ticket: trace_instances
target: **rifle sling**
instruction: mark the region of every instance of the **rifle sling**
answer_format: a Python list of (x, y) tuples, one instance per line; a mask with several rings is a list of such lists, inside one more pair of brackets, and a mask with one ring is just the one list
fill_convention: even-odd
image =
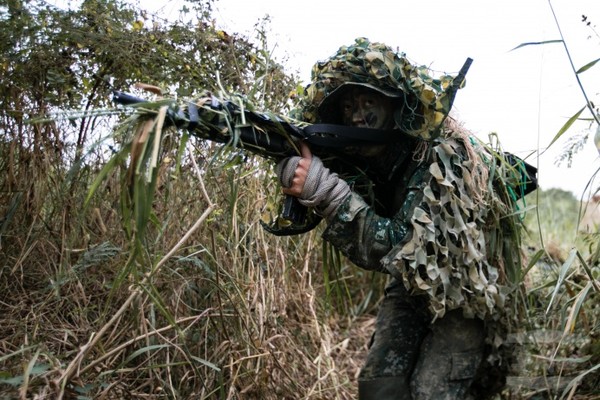
[(385, 130), (329, 124), (314, 124), (303, 128), (304, 138), (311, 144), (323, 147), (340, 147), (362, 145), (368, 145), (385, 144), (400, 140), (403, 135), (397, 130)]
[[(313, 124), (302, 128), (273, 116), (255, 112), (245, 111), (246, 118), (256, 122), (260, 125), (263, 124), (281, 127), (291, 135), (305, 140), (310, 144), (324, 148), (341, 148), (351, 146), (386, 144), (400, 140), (405, 137), (399, 130), (385, 130), (329, 124)], [(192, 132), (199, 122), (199, 115), (201, 111), (194, 102), (187, 102), (187, 109), (188, 119), (187, 128)], [(237, 109), (235, 104), (229, 102), (221, 103), (213, 96), (211, 105), (212, 109), (220, 110), (227, 108), (230, 113), (234, 113)], [(250, 126), (243, 126), (242, 130), (252, 130), (256, 135), (256, 130)], [(273, 140), (275, 136), (269, 139), (269, 135), (259, 132), (268, 140)]]
[[(329, 148), (340, 148), (348, 146), (353, 146), (383, 144), (400, 141), (405, 135), (397, 130), (383, 130), (368, 128), (353, 127), (331, 124), (314, 124), (302, 128), (275, 116), (245, 110), (244, 115), (250, 120), (269, 125), (273, 124), (283, 128), (293, 136), (305, 140), (314, 145)], [(169, 109), (168, 115), (172, 124), (180, 128), (185, 126), (191, 133), (199, 125), (202, 112), (194, 101), (188, 101), (186, 113), (180, 108)], [(113, 94), (113, 101), (119, 104), (132, 105), (146, 102), (147, 101), (127, 93), (120, 92), (115, 90)], [(239, 113), (239, 108), (236, 104), (229, 101), (223, 102), (212, 95), (209, 107), (215, 110), (221, 110), (226, 109), (231, 114)]]

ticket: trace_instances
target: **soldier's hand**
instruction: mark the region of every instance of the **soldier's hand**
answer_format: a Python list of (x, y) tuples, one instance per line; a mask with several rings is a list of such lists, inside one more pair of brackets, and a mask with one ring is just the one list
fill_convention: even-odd
[[(289, 163), (288, 162), (289, 168), (286, 178), (285, 184), (280, 174), (280, 180), (282, 183), (283, 193), (297, 197), (301, 197), (306, 181), (313, 156), (309, 147), (305, 142), (300, 142), (301, 157), (291, 157)], [(290, 173), (292, 169), (294, 171), (290, 182)], [(293, 168), (294, 164), (296, 168)]]
[(333, 215), (346, 196), (350, 194), (350, 189), (346, 182), (338, 177), (337, 173), (332, 173), (329, 169), (325, 167), (320, 159), (312, 154), (309, 147), (304, 143), (300, 143), (301, 156), (296, 156), (285, 159), (277, 165), (276, 171), (283, 188), (283, 193), (294, 196), (299, 198), (299, 202), (305, 206), (314, 208), (318, 213), (327, 218)]

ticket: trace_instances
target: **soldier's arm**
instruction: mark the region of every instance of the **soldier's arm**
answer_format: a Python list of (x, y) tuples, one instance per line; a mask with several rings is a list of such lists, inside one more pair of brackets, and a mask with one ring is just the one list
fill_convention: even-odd
[(413, 233), (410, 217), (422, 198), (422, 189), (419, 183), (422, 173), (420, 171), (413, 176), (407, 189), (407, 194), (401, 207), (392, 218), (381, 217), (357, 194), (352, 192), (340, 206), (334, 216), (328, 218), (328, 226), (322, 237), (338, 249), (355, 264), (365, 269), (388, 273), (390, 272), (382, 265), (381, 260), (396, 246), (409, 238)]

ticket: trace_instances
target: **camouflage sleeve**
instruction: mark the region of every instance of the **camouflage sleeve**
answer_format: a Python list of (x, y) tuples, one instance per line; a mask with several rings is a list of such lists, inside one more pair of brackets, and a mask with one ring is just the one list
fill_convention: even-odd
[(332, 219), (323, 235), (324, 239), (331, 243), (355, 264), (365, 269), (388, 273), (388, 269), (384, 268), (381, 261), (392, 249), (408, 237), (412, 229), (409, 217), (412, 213), (415, 206), (421, 201), (422, 193), (423, 170), (418, 169), (409, 182), (405, 199), (399, 211), (391, 218), (385, 218), (377, 215), (373, 209), (364, 201), (362, 197), (354, 192), (343, 202)]

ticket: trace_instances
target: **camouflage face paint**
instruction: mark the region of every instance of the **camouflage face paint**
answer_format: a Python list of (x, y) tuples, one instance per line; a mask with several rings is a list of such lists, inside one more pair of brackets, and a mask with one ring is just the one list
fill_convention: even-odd
[(391, 129), (393, 126), (393, 104), (392, 100), (381, 94), (373, 90), (365, 88), (355, 88), (342, 97), (340, 103), (343, 125), (379, 129)]

